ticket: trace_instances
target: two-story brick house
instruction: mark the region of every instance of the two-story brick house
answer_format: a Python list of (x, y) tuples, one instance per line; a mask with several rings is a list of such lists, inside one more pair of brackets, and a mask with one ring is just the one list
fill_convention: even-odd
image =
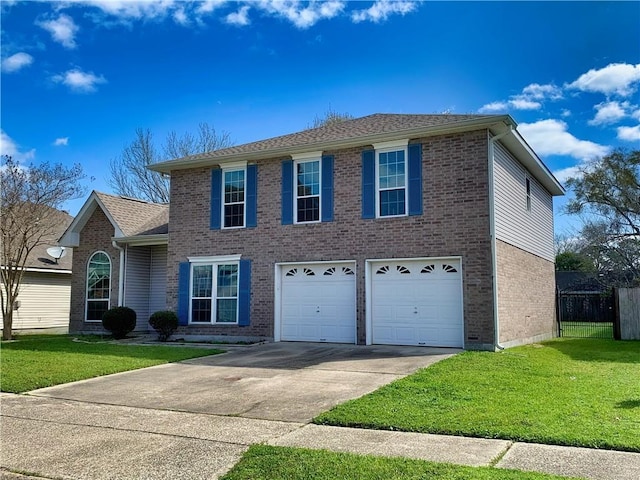
[[(130, 305), (146, 316), (161, 305), (179, 312), (179, 336), (203, 335), (236, 339), (442, 346), (491, 349), (553, 337), (555, 332), (553, 224), (553, 196), (564, 194), (561, 186), (516, 130), (515, 122), (510, 116), (377, 114), (301, 132), (152, 165), (153, 170), (171, 175), (171, 200), (166, 224), (166, 207), (94, 193), (62, 239), (62, 244), (75, 247), (70, 331), (88, 331), (101, 328), (91, 304), (97, 294), (107, 298), (99, 306)], [(95, 283), (96, 257), (109, 264), (110, 280)]]

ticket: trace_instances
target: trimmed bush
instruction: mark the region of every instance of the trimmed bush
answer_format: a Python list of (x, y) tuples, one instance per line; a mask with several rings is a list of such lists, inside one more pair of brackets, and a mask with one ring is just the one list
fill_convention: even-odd
[(177, 315), (172, 311), (157, 311), (150, 316), (149, 324), (158, 334), (158, 341), (165, 342), (168, 340), (178, 327), (179, 321)]
[(126, 335), (135, 329), (137, 316), (134, 310), (128, 307), (114, 307), (105, 312), (102, 319), (102, 324), (105, 329), (111, 332), (112, 336), (116, 339), (122, 339), (126, 337)]

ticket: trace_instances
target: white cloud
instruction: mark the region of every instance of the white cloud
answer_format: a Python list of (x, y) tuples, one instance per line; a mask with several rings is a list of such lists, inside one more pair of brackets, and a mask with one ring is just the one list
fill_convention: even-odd
[(527, 98), (535, 100), (543, 100), (547, 99), (554, 100), (558, 100), (563, 98), (563, 96), (561, 88), (553, 84), (548, 84), (542, 85), (535, 83), (533, 83), (523, 88), (522, 94)]
[(227, 3), (227, 0), (206, 0), (200, 4), (196, 10), (197, 13), (204, 14), (210, 13), (217, 9), (226, 3)]
[(248, 17), (248, 12), (251, 7), (243, 6), (236, 12), (227, 15), (225, 19), (226, 23), (239, 26), (245, 26), (250, 24), (250, 20)]
[(13, 55), (2, 60), (1, 66), (1, 70), (6, 73), (11, 73), (19, 71), (19, 70), (32, 64), (33, 62), (33, 57), (25, 52), (20, 52)]
[(567, 109), (562, 109), (561, 112), (561, 116), (566, 118), (572, 115), (571, 111)]
[(515, 96), (510, 99), (508, 103), (516, 110), (537, 110), (542, 107), (541, 103), (529, 99), (523, 96)]
[(56, 139), (53, 143), (54, 146), (67, 146), (68, 144), (69, 137), (59, 137), (61, 138), (56, 138)]
[(185, 8), (178, 8), (178, 9), (174, 11), (172, 16), (175, 22), (180, 25), (185, 26), (189, 25), (191, 23), (184, 9)]
[(126, 0), (87, 0), (80, 3), (98, 8), (106, 14), (114, 16), (122, 20), (137, 19), (144, 19), (146, 20), (166, 17), (174, 10), (179, 8), (174, 0), (140, 0), (136, 1)]
[(577, 89), (581, 91), (601, 93), (607, 95), (616, 94), (625, 97), (630, 95), (635, 91), (640, 80), (640, 64), (635, 65), (623, 63), (614, 63), (600, 69), (591, 69), (587, 73), (583, 74), (575, 81), (567, 85), (568, 88)]
[(74, 68), (63, 73), (52, 77), (52, 80), (57, 83), (61, 83), (65, 85), (75, 92), (80, 93), (90, 93), (96, 91), (98, 84), (106, 83), (106, 79), (102, 76), (97, 76), (91, 72), (84, 72), (78, 68)]
[(601, 157), (609, 152), (609, 147), (585, 140), (580, 140), (567, 131), (568, 127), (566, 123), (560, 120), (552, 119), (548, 119), (532, 123), (523, 123), (519, 125), (518, 129), (523, 136), (535, 151), (542, 156), (549, 155), (567, 155), (580, 160), (588, 160), (595, 157)]
[(568, 178), (572, 177), (576, 177), (581, 175), (580, 167), (576, 165), (576, 166), (569, 167), (562, 169), (554, 171), (553, 174), (558, 181), (564, 184)]
[(332, 0), (324, 2), (311, 2), (305, 5), (301, 2), (297, 0), (261, 0), (255, 3), (251, 3), (254, 7), (273, 15), (282, 17), (288, 20), (295, 26), (300, 29), (305, 29), (311, 27), (320, 20), (333, 18), (342, 12), (345, 5), (343, 1)]
[(370, 21), (376, 23), (387, 20), (389, 16), (396, 14), (404, 15), (413, 11), (416, 9), (417, 3), (413, 1), (378, 0), (377, 0), (372, 6), (367, 9), (354, 11), (351, 16), (353, 22), (357, 23), (365, 21)]
[(630, 114), (631, 117), (637, 120), (640, 120), (640, 108), (638, 109), (637, 109)]
[(0, 130), (0, 155), (7, 155), (12, 157), (16, 162), (20, 163), (31, 160), (35, 157), (35, 148), (25, 152), (20, 151), (19, 145), (15, 143), (16, 142), (3, 131), (5, 130)]
[(640, 141), (640, 125), (632, 127), (622, 126), (617, 128), (617, 135), (618, 139), (628, 141)]
[(481, 107), (479, 110), (480, 113), (488, 113), (508, 110), (508, 103), (504, 102), (492, 102)]
[(37, 25), (46, 30), (51, 34), (53, 40), (63, 45), (65, 48), (72, 49), (76, 48), (75, 36), (79, 28), (74, 22), (72, 18), (65, 14), (61, 14), (57, 19), (36, 22)]
[(602, 125), (613, 124), (626, 117), (626, 109), (630, 108), (629, 102), (623, 102), (611, 101), (609, 102), (605, 102), (595, 105), (595, 108), (597, 112), (594, 118), (588, 122), (591, 125)]

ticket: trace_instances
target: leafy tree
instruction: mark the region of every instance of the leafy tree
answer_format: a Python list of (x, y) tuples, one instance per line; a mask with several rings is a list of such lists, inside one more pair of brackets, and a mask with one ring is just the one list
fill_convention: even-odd
[(354, 118), (351, 114), (347, 113), (340, 113), (330, 108), (321, 116), (316, 115), (312, 123), (307, 128), (314, 128), (341, 123), (345, 121), (350, 120)]
[(571, 214), (590, 213), (599, 218), (607, 227), (607, 235), (613, 238), (640, 236), (640, 150), (629, 152), (619, 149), (599, 159), (588, 163), (579, 170), (581, 175), (568, 179), (567, 186), (574, 192), (574, 199), (567, 204), (567, 212)]
[(187, 132), (180, 136), (174, 131), (169, 132), (164, 143), (158, 147), (155, 143), (152, 132), (141, 128), (136, 129), (134, 141), (125, 146), (121, 154), (110, 162), (111, 177), (109, 182), (114, 191), (120, 195), (161, 203), (169, 203), (169, 178), (157, 172), (152, 171), (147, 168), (150, 164), (163, 161), (211, 151), (231, 146), (233, 143), (228, 132), (217, 133), (214, 127), (206, 123), (201, 123), (196, 134)]
[(583, 254), (575, 252), (565, 251), (565, 252), (557, 254), (555, 258), (556, 271), (570, 271), (593, 272), (595, 269), (593, 262), (589, 257)]
[(0, 172), (0, 204), (1, 262), (0, 274), (2, 286), (0, 290), (0, 300), (3, 317), (3, 340), (12, 339), (13, 311), (19, 294), (23, 276), (29, 255), (36, 247), (50, 243), (52, 238), (59, 229), (60, 215), (59, 209), (65, 202), (85, 195), (85, 189), (80, 182), (84, 177), (81, 166), (77, 164), (69, 168), (60, 164), (52, 165), (45, 163), (24, 167), (9, 156), (3, 156)]
[(574, 198), (567, 204), (566, 211), (572, 214), (589, 214), (580, 234), (581, 240), (580, 252), (590, 258), (599, 272), (603, 273), (610, 285), (629, 286), (640, 284), (640, 151), (627, 151), (618, 149), (607, 155), (590, 162), (580, 169), (580, 175), (569, 179), (566, 185), (573, 190)]

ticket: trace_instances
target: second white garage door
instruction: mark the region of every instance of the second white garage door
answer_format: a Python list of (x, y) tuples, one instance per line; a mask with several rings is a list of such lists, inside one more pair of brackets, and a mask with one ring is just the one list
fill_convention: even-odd
[(281, 326), (280, 339), (284, 341), (299, 341), (345, 343), (355, 343), (356, 335), (356, 317), (355, 304), (356, 298), (355, 265), (351, 263), (291, 264), (281, 266)]
[(460, 259), (430, 259), (371, 262), (371, 294), (370, 298), (371, 306), (372, 343), (377, 344), (412, 345), (463, 347), (463, 325), (461, 268)]

